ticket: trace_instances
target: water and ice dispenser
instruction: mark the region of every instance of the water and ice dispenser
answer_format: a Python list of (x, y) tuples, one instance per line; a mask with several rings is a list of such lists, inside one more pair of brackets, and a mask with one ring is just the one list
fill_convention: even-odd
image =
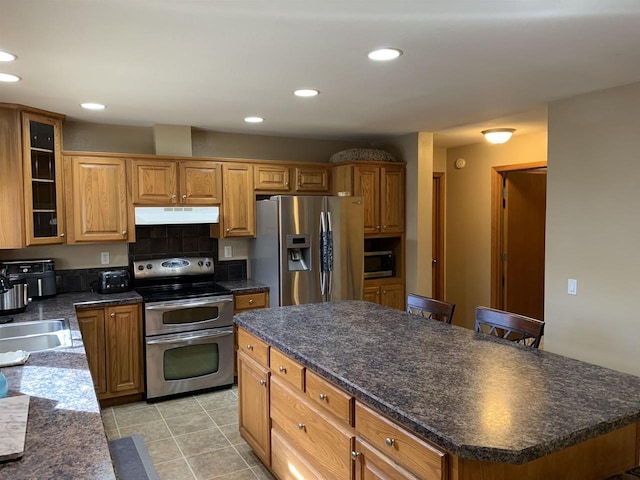
[(306, 234), (299, 234), (295, 235), (286, 235), (286, 253), (287, 257), (288, 271), (307, 271), (311, 269), (311, 244), (310, 235)]

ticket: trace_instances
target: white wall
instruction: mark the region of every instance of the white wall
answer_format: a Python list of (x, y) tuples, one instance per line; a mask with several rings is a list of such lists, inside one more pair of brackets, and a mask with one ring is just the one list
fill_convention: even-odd
[[(551, 103), (549, 110), (549, 155), (548, 162), (545, 315), (546, 322), (545, 349), (640, 376), (640, 133), (640, 83), (630, 85), (591, 93)], [(578, 279), (577, 296), (567, 295), (567, 278)]]

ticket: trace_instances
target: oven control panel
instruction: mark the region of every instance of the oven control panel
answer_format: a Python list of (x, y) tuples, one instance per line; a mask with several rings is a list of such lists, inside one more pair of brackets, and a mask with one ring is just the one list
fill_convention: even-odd
[(214, 274), (214, 266), (212, 257), (188, 257), (184, 258), (175, 258), (167, 259), (135, 261), (133, 264), (134, 278), (139, 279), (160, 277)]

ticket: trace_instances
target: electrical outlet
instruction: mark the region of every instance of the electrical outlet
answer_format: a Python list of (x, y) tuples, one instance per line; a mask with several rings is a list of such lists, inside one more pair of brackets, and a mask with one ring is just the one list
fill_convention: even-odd
[(103, 265), (107, 265), (110, 263), (109, 252), (101, 252), (101, 264)]
[(233, 257), (233, 253), (232, 246), (224, 246), (224, 258), (231, 258)]

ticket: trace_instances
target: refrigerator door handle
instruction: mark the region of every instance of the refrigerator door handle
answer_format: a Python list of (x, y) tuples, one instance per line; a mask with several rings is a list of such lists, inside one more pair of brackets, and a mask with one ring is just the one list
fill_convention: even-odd
[(331, 212), (327, 212), (327, 230), (326, 237), (327, 263), (326, 267), (327, 283), (326, 287), (327, 295), (327, 300), (331, 301), (332, 288), (333, 266), (333, 233), (331, 216)]
[(320, 279), (321, 293), (323, 297), (325, 296), (326, 286), (326, 276), (325, 272), (326, 266), (326, 225), (325, 216), (324, 212), (320, 212), (320, 221), (319, 244), (320, 266), (319, 271)]

